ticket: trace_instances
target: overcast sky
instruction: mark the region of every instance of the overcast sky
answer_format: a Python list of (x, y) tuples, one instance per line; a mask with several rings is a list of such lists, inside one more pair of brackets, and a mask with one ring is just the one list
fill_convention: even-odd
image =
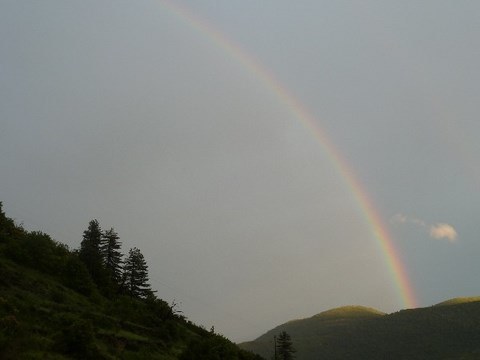
[(354, 171), (379, 213), (402, 257), (419, 305), (425, 307), (452, 297), (480, 294), (480, 225), (480, 97), (480, 1), (272, 1), (172, 1), (173, 9), (159, 1), (72, 1), (0, 0), (0, 197), (6, 213), (28, 229), (44, 231), (73, 248), (77, 248), (90, 219), (97, 218), (104, 229), (115, 227), (126, 251), (136, 245), (149, 262), (151, 282), (159, 297), (176, 302), (188, 318), (238, 341), (252, 339), (280, 323), (346, 304), (367, 305), (390, 313), (404, 307), (369, 223), (324, 146), (262, 79), (208, 33), (178, 13), (181, 5), (259, 62), (307, 108)]

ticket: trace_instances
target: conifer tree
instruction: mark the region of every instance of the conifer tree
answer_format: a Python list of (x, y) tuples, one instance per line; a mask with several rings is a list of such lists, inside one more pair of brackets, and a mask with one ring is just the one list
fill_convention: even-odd
[(293, 348), (293, 344), (290, 336), (286, 331), (282, 331), (279, 336), (278, 336), (276, 345), (277, 349), (278, 359), (283, 360), (291, 360), (295, 358), (293, 354), (297, 351)]
[(97, 285), (103, 285), (105, 278), (105, 272), (100, 247), (102, 232), (98, 221), (95, 219), (89, 222), (88, 229), (83, 232), (83, 239), (80, 246), (79, 254), (79, 258), (85, 263), (86, 267), (92, 278)]
[(143, 255), (138, 248), (135, 247), (129, 250), (128, 256), (124, 263), (123, 272), (123, 287), (127, 294), (131, 295), (132, 297), (145, 298), (153, 293), (149, 284), (148, 271), (148, 267)]
[(119, 251), (121, 247), (118, 234), (117, 234), (112, 227), (111, 229), (105, 231), (102, 235), (100, 246), (104, 266), (107, 271), (108, 275), (114, 284), (120, 285), (122, 274), (122, 258), (123, 254)]

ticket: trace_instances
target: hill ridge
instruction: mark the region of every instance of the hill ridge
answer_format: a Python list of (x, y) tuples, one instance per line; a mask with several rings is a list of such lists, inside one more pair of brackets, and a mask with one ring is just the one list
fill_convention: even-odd
[(432, 306), (445, 306), (461, 304), (475, 302), (480, 302), (480, 296), (472, 296), (470, 297), (457, 297), (446, 300), (441, 302), (434, 305)]
[(360, 305), (347, 305), (333, 308), (319, 313), (313, 316), (318, 318), (327, 317), (353, 317), (360, 316), (385, 315), (385, 313), (381, 311), (374, 308)]
[(297, 349), (296, 360), (333, 359), (416, 359), (420, 360), (439, 359), (480, 359), (480, 297), (450, 299), (442, 303), (450, 306), (433, 306), (414, 309), (407, 309), (387, 314), (362, 306), (344, 306), (328, 310), (308, 318), (290, 321), (278, 326), (252, 341), (239, 344), (241, 348), (252, 351), (266, 358), (271, 358), (273, 346), (273, 336), (284, 330), (291, 335), (293, 346)]

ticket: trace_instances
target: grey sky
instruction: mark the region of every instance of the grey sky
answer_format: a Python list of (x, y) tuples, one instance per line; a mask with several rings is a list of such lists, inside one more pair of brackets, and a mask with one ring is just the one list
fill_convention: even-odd
[[(209, 37), (177, 16), (159, 1), (4, 1), (0, 2), (0, 196), (6, 211), (29, 229), (40, 229), (76, 249), (89, 220), (96, 217), (104, 228), (116, 227), (127, 253), (129, 247), (139, 246), (149, 262), (152, 284), (166, 301), (176, 300), (189, 319), (221, 332), (236, 341), (251, 339), (282, 322), (346, 304), (359, 304), (394, 312), (403, 306), (368, 223), (322, 146), (264, 83)], [(308, 108), (350, 164), (383, 217), (402, 256), (421, 307), (455, 296), (478, 295), (480, 186), (479, 98), (480, 28), (480, 3), (469, 1), (204, 1), (180, 2), (263, 64)], [(454, 241), (431, 238), (429, 228), (439, 222), (453, 226), (459, 237)], [(401, 215), (416, 221), (388, 221)]]

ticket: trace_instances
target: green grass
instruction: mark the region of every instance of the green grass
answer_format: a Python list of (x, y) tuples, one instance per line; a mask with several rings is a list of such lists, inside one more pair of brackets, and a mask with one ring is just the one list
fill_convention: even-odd
[(226, 338), (197, 326), (176, 313), (172, 307), (152, 293), (126, 294), (118, 280), (108, 276), (107, 268), (100, 262), (89, 271), (84, 258), (64, 245), (41, 232), (27, 231), (5, 215), (0, 201), (0, 359), (106, 359), (167, 359), (194, 360), (198, 359), (259, 360), (258, 356), (240, 349)]
[[(86, 297), (62, 285), (53, 277), (15, 263), (0, 256), (0, 359), (48, 359), (59, 360), (76, 358), (81, 359), (179, 359), (191, 342), (214, 337), (206, 331), (180, 318), (162, 321), (156, 320), (154, 315), (143, 302), (131, 299), (109, 300), (97, 295), (92, 298)], [(221, 342), (228, 341), (218, 336)], [(238, 359), (235, 355), (230, 359)]]

